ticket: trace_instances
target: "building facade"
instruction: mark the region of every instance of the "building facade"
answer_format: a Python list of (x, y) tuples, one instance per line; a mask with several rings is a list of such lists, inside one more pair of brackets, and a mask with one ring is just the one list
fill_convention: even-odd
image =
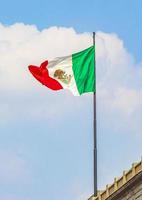
[(129, 171), (125, 171), (123, 172), (123, 176), (117, 179), (117, 178), (114, 179), (114, 183), (111, 185), (107, 185), (105, 190), (103, 191), (98, 192), (98, 193), (97, 197), (90, 197), (89, 200), (142, 200), (142, 159), (141, 162), (133, 164), (131, 169)]

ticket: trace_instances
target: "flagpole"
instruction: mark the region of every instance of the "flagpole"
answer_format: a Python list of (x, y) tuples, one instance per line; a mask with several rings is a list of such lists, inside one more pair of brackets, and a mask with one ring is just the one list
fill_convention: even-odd
[[(94, 147), (94, 153), (93, 151), (94, 157), (93, 155), (94, 159), (93, 157), (94, 162), (93, 160), (94, 164), (93, 163), (94, 167), (93, 168), (94, 172), (94, 197), (97, 196), (97, 134), (96, 119), (96, 90), (93, 94), (93, 116), (94, 114), (93, 118), (94, 116), (93, 123), (93, 129), (94, 137), (93, 135), (94, 139), (94, 145), (93, 143)], [(95, 32), (93, 32), (93, 44), (95, 47)], [(94, 59), (95, 64), (94, 62), (95, 66), (95, 83), (96, 81), (96, 62)]]

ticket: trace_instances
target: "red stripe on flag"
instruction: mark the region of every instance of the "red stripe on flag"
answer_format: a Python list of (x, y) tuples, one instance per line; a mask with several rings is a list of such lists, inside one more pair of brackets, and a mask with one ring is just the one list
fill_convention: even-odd
[(56, 80), (50, 77), (49, 74), (47, 67), (48, 63), (48, 61), (43, 62), (40, 66), (41, 67), (39, 67), (32, 65), (28, 66), (29, 70), (34, 77), (41, 83), (47, 87), (53, 90), (58, 90), (63, 89), (62, 85)]

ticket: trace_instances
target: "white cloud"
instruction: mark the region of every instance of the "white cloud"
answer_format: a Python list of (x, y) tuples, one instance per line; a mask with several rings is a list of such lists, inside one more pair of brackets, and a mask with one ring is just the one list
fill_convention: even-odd
[[(7, 27), (2, 25), (0, 27), (0, 53), (0, 89), (2, 96), (0, 104), (1, 110), (0, 118), (4, 121), (14, 117), (16, 113), (16, 115), (24, 115), (37, 118), (38, 120), (45, 112), (45, 118), (47, 112), (48, 119), (56, 113), (63, 113), (63, 108), (57, 104), (62, 104), (62, 101), (64, 101), (64, 105), (66, 105), (70, 97), (67, 93), (60, 92), (62, 93), (61, 97), (57, 97), (59, 101), (55, 101), (55, 96), (59, 96), (57, 94), (52, 98), (46, 93), (52, 93), (36, 81), (33, 78), (29, 72), (27, 66), (30, 64), (39, 64), (46, 59), (50, 59), (54, 57), (63, 55), (70, 54), (74, 51), (77, 51), (87, 47), (91, 44), (91, 39), (89, 34), (77, 34), (73, 29), (52, 27), (39, 32), (35, 26), (30, 26), (22, 24), (15, 24)], [(54, 108), (53, 110), (52, 102), (54, 98)], [(42, 104), (40, 102), (38, 101), (42, 101)], [(33, 96), (38, 99), (37, 100)], [(44, 98), (43, 102), (42, 100)]]
[(127, 51), (124, 47), (122, 40), (119, 39), (117, 35), (113, 34), (106, 34), (99, 31), (97, 42), (97, 57), (96, 61), (97, 63), (97, 86), (98, 93), (97, 97), (98, 103), (98, 112), (102, 110), (108, 116), (110, 120), (115, 121), (114, 113), (118, 113), (120, 116), (119, 120), (126, 119), (126, 118), (130, 120), (130, 123), (133, 117), (133, 122), (137, 124), (137, 127), (141, 127), (141, 123), (137, 123), (140, 116), (139, 114), (142, 110), (141, 106), (142, 98), (142, 64), (135, 64), (133, 56), (129, 53)]
[(122, 112), (127, 113), (129, 115), (134, 113), (132, 112), (138, 111), (140, 104), (141, 106), (142, 98), (142, 91), (139, 91), (132, 89), (121, 88), (116, 91), (116, 94), (114, 98), (116, 98), (116, 100), (114, 100), (113, 105), (114, 107), (118, 107), (117, 108), (122, 110)]
[[(52, 27), (39, 31), (36, 26), (26, 25), (20, 23), (9, 26), (0, 25), (0, 90), (3, 97), (1, 98), (0, 107), (2, 112), (0, 114), (2, 119), (14, 117), (14, 113), (24, 114), (32, 118), (43, 116), (43, 112), (48, 108), (47, 115), (49, 117), (58, 113), (65, 113), (68, 108), (68, 104), (74, 101), (77, 104), (76, 109), (82, 101), (82, 106), (89, 102), (82, 98), (79, 100), (76, 99), (68, 92), (63, 91), (58, 93), (53, 97), (52, 92), (40, 85), (30, 74), (27, 67), (30, 64), (35, 64), (39, 65), (44, 59), (52, 59), (53, 57), (67, 55), (85, 48), (92, 45), (92, 36), (88, 33), (84, 33), (80, 34), (75, 32), (74, 28)], [(96, 38), (96, 46), (97, 90), (98, 110), (102, 109), (106, 111), (106, 115), (109, 111), (117, 112), (121, 115), (130, 115), (137, 112), (141, 108), (142, 84), (142, 64), (136, 64), (133, 57), (125, 48), (122, 40), (115, 34), (109, 34), (101, 32), (98, 32)], [(52, 103), (54, 99), (54, 107)]]
[(50, 59), (56, 56), (60, 56), (66, 54), (70, 54), (74, 51), (77, 51), (83, 48), (86, 48), (90, 43), (91, 39), (88, 34), (77, 34), (73, 29), (52, 27), (39, 32), (35, 26), (29, 26), (22, 24), (14, 24), (14, 25), (6, 27), (2, 25), (0, 27), (0, 57), (0, 70), (1, 74), (0, 79), (0, 88), (9, 89), (21, 89), (34, 87), (36, 83), (33, 79), (29, 74), (27, 66), (32, 63), (39, 64), (46, 59)]

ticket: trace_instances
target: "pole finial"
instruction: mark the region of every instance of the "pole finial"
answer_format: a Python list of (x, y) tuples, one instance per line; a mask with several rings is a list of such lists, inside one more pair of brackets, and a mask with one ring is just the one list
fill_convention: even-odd
[(95, 37), (96, 33), (94, 31), (93, 33), (93, 45), (95, 45)]

